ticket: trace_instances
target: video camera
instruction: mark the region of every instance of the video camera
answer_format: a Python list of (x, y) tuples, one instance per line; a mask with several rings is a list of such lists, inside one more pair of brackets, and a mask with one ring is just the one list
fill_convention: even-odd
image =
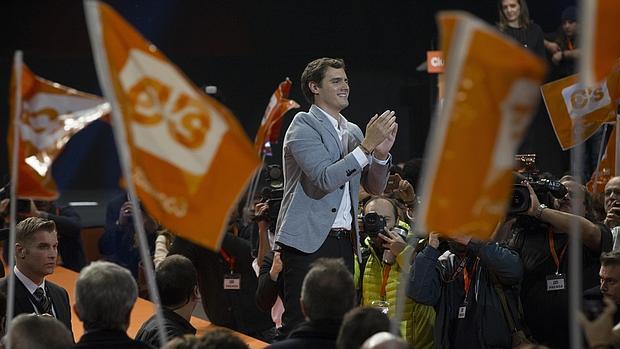
[(268, 186), (262, 188), (260, 195), (261, 199), (260, 202), (267, 203), (269, 207), (266, 213), (261, 216), (261, 217), (266, 219), (274, 225), (279, 214), (282, 198), (283, 200), (283, 174), (281, 166), (276, 164), (266, 166), (264, 174)]
[(540, 178), (537, 170), (535, 166), (535, 154), (523, 154), (521, 155), (516, 155), (516, 159), (520, 165), (517, 170), (519, 175), (514, 176), (520, 181), (515, 181), (513, 188), (509, 210), (509, 214), (520, 214), (525, 212), (531, 207), (531, 199), (529, 191), (526, 184), (520, 182), (521, 180), (527, 183), (531, 186), (540, 203), (549, 206), (553, 204), (553, 198), (560, 199), (564, 197), (567, 193), (566, 187), (558, 181)]

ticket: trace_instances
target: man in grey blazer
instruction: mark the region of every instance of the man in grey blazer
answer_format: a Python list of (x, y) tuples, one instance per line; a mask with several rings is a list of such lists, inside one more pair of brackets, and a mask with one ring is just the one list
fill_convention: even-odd
[(283, 336), (304, 319), (299, 304), (302, 282), (312, 262), (321, 257), (342, 258), (350, 272), (354, 272), (354, 251), (359, 251), (359, 242), (357, 222), (358, 196), (360, 182), (368, 193), (379, 195), (384, 190), (389, 172), (391, 158), (389, 152), (394, 142), (398, 128), (393, 110), (371, 118), (366, 127), (365, 136), (357, 125), (347, 121), (340, 113), (348, 104), (349, 87), (344, 63), (341, 59), (321, 58), (308, 63), (302, 75), (301, 83), (304, 96), (312, 105), (308, 112), (300, 112), (294, 118), (286, 133), (283, 148), (284, 194), (276, 228), (276, 242), (281, 251), (285, 310), (281, 332)]

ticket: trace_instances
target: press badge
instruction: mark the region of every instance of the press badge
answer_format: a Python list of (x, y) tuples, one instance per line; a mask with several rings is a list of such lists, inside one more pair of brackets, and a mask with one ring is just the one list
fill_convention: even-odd
[(546, 276), (547, 286), (547, 291), (551, 291), (564, 290), (566, 287), (566, 278), (565, 274), (561, 274), (557, 273), (559, 274), (548, 275)]
[(224, 276), (223, 288), (226, 290), (240, 290), (241, 276), (240, 274), (229, 274)]
[(458, 318), (460, 319), (464, 319), (466, 316), (466, 305), (461, 305), (458, 310)]

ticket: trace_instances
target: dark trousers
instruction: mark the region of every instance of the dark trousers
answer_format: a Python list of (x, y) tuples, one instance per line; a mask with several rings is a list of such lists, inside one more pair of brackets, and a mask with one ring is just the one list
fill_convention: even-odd
[(282, 319), (283, 325), (280, 329), (279, 339), (284, 339), (295, 326), (304, 321), (304, 317), (301, 311), (300, 304), (301, 287), (304, 279), (310, 268), (311, 263), (320, 258), (342, 258), (349, 271), (353, 274), (354, 270), (353, 248), (351, 240), (346, 238), (339, 238), (328, 236), (322, 245), (316, 252), (308, 254), (287, 246), (282, 246), (281, 257), (283, 265), (283, 270), (279, 277), (283, 277), (284, 297), (283, 301), (285, 310)]

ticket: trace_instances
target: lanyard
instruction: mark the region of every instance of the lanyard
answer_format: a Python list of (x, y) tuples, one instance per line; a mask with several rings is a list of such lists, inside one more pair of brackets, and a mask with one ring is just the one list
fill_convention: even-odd
[(386, 287), (389, 275), (391, 269), (391, 265), (388, 264), (384, 266), (382, 280), (381, 286), (380, 293), (382, 300), (386, 300)]
[(236, 261), (234, 256), (229, 255), (223, 248), (219, 250), (222, 257), (225, 261), (229, 267), (230, 273), (232, 274), (235, 268), (235, 265)]
[[(467, 268), (464, 268), (463, 271), (464, 282), (465, 300), (467, 300), (467, 299), (471, 284), (471, 278), (468, 271), (467, 272)], [(472, 278), (475, 271), (479, 262), (479, 258), (477, 258), (473, 266), (472, 271)]]
[(573, 42), (571, 39), (566, 40), (568, 41), (567, 46), (568, 46), (568, 50), (572, 50), (574, 49)]
[(559, 258), (555, 249), (554, 234), (555, 236), (554, 232), (551, 228), (548, 234), (548, 238), (550, 250), (552, 256), (556, 265), (556, 274), (559, 274), (559, 271), (560, 265), (567, 248), (568, 242), (565, 245), (561, 252)]

